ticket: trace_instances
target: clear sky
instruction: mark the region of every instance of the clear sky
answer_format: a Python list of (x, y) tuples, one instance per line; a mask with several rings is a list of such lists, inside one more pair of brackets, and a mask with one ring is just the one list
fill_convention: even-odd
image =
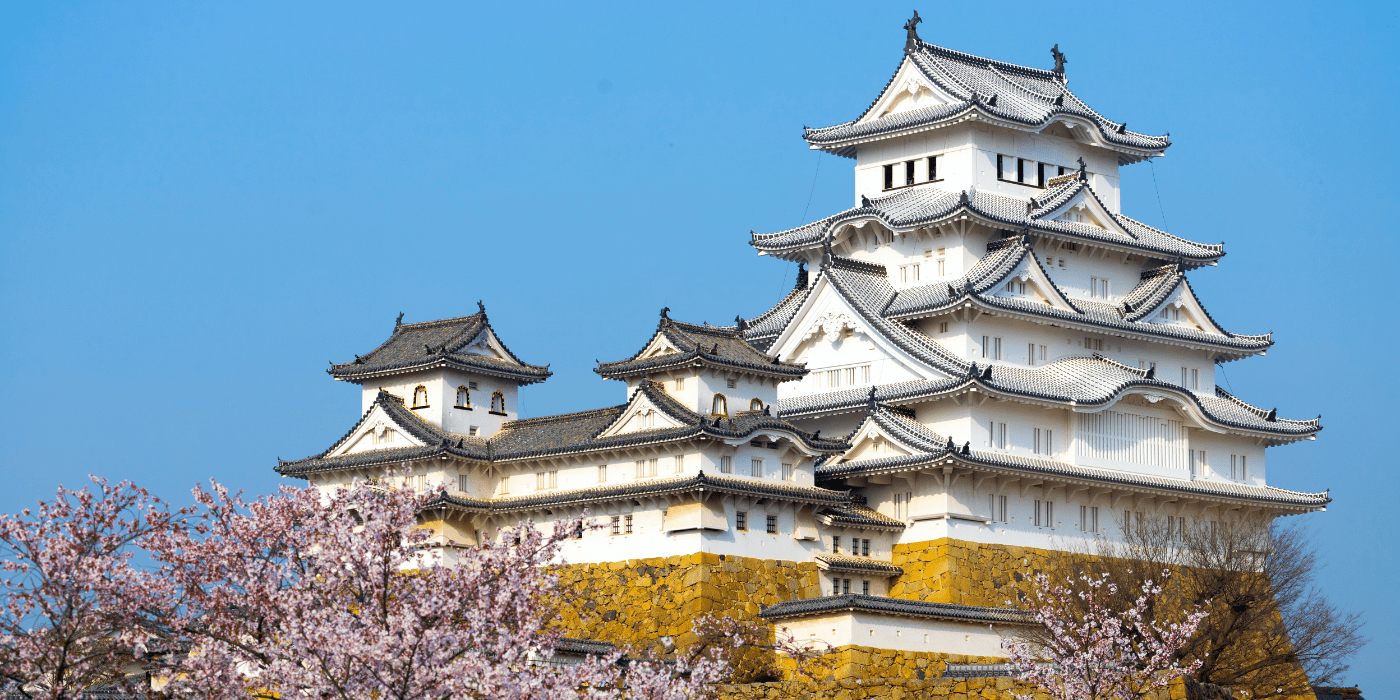
[[(0, 10), (0, 512), (15, 511), (90, 473), (134, 480), (183, 503), (190, 484), (211, 477), (255, 493), (276, 487), (275, 460), (321, 452), (359, 418), (359, 388), (332, 381), (323, 370), (387, 339), (398, 312), (411, 322), (473, 313), (480, 298), (506, 343), (528, 363), (550, 363), (556, 376), (522, 392), (521, 413), (531, 417), (619, 403), (625, 391), (593, 374), (594, 361), (628, 357), (650, 336), (662, 305), (683, 321), (720, 323), (764, 310), (794, 283), (794, 267), (753, 253), (747, 233), (786, 229), (851, 206), (853, 161), (808, 151), (800, 128), (847, 122), (866, 108), (900, 61), (909, 3), (563, 4), (133, 3), (5, 3)], [(1067, 53), (1070, 87), (1099, 111), (1142, 132), (1172, 134), (1169, 156), (1123, 169), (1124, 213), (1197, 241), (1226, 243), (1228, 257), (1190, 277), (1212, 316), (1237, 333), (1276, 332), (1269, 356), (1224, 365), (1218, 380), (1244, 399), (1294, 418), (1324, 417), (1319, 440), (1269, 450), (1269, 482), (1298, 491), (1331, 489), (1334, 505), (1309, 518), (1327, 566), (1321, 582), (1340, 604), (1366, 612), (1373, 641), (1348, 676), (1378, 697), (1393, 684), (1400, 521), (1394, 445), (1397, 349), (1393, 249), (1396, 227), (1397, 4), (1342, 2), (1155, 4), (942, 3), (919, 6), (924, 40), (978, 55), (1049, 69), (1052, 43)]]

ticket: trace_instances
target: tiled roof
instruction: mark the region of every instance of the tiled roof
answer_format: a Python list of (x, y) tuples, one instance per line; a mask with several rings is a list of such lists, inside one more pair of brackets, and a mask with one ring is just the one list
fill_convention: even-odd
[(780, 602), (761, 611), (759, 617), (769, 620), (778, 620), (796, 617), (841, 612), (855, 612), (881, 614), (903, 617), (941, 619), (982, 623), (1028, 624), (1031, 620), (1026, 613), (1015, 609), (981, 607), (851, 594)]
[[(906, 54), (921, 75), (955, 100), (947, 104), (902, 112), (862, 122), (879, 102), (879, 98), (857, 119), (837, 126), (805, 130), (804, 137), (813, 147), (847, 157), (854, 157), (856, 145), (881, 138), (917, 132), (950, 124), (973, 112), (990, 121), (1016, 125), (1035, 132), (1062, 116), (1091, 124), (1105, 145), (1120, 152), (1120, 162), (1125, 163), (1160, 153), (1170, 145), (1168, 137), (1143, 134), (1126, 130), (1126, 124), (1113, 122), (1094, 111), (1068, 90), (1062, 74), (990, 60), (920, 42), (915, 50)], [(885, 90), (895, 88), (892, 77)]]
[(1098, 199), (1088, 182), (1077, 177), (1052, 188), (1033, 202), (973, 189), (966, 192), (951, 192), (927, 185), (903, 189), (886, 196), (867, 200), (865, 204), (795, 229), (771, 233), (752, 233), (750, 245), (763, 253), (782, 257), (819, 248), (846, 224), (875, 219), (893, 231), (907, 231), (949, 219), (954, 215), (968, 214), (988, 225), (1018, 231), (1026, 229), (1033, 233), (1069, 241), (1108, 245), (1123, 249), (1139, 251), (1166, 260), (1181, 259), (1190, 264), (1206, 264), (1224, 256), (1223, 244), (1203, 244), (1185, 240), (1122, 215), (1112, 216), (1122, 230), (1106, 229), (1086, 223), (1068, 222), (1045, 218), (1082, 191)]
[(555, 649), (556, 653), (579, 655), (604, 655), (617, 650), (617, 646), (609, 642), (567, 637), (560, 637), (557, 641)]
[[(327, 451), (299, 461), (279, 461), (278, 472), (287, 475), (304, 476), (333, 470), (450, 456), (485, 462), (499, 462), (627, 448), (686, 440), (703, 436), (720, 439), (741, 439), (765, 430), (788, 432), (810, 449), (829, 453), (838, 452), (846, 446), (841, 440), (819, 438), (765, 412), (745, 411), (726, 418), (702, 416), (676, 401), (662, 388), (652, 382), (643, 382), (638, 388), (657, 408), (678, 422), (680, 426), (599, 436), (623, 413), (627, 405), (559, 415), (504, 422), (500, 432), (488, 439), (443, 432), (404, 407), (401, 399), (382, 391), (357, 425)], [(381, 407), (425, 446), (366, 451), (338, 457), (328, 457), (361, 426), (376, 405)]]
[(904, 573), (903, 569), (890, 563), (871, 559), (834, 554), (817, 554), (814, 558), (822, 565), (825, 570), (841, 573), (864, 574), (882, 576), (898, 576)]
[(817, 470), (818, 480), (834, 480), (872, 474), (894, 473), (919, 469), (941, 462), (951, 461), (962, 465), (1000, 468), (1032, 474), (1186, 493), (1209, 497), (1236, 499), (1310, 508), (1325, 506), (1331, 500), (1327, 493), (1294, 492), (1273, 487), (1207, 479), (1186, 480), (1120, 471), (1085, 467), (1049, 459), (1000, 452), (970, 449), (970, 445), (957, 446), (950, 438), (939, 434), (901, 412), (877, 405), (866, 417), (885, 431), (905, 443), (924, 451), (913, 454), (821, 465)]
[(501, 343), (506, 358), (492, 357), (465, 352), (484, 334), (492, 332), (483, 305), (477, 314), (457, 318), (410, 324), (397, 323), (390, 338), (367, 354), (347, 363), (333, 364), (328, 373), (340, 380), (359, 382), (373, 377), (440, 367), (453, 368), (511, 379), (521, 384), (542, 382), (552, 375), (547, 366), (537, 366), (523, 363)]
[[(663, 309), (660, 321), (654, 334), (637, 354), (619, 362), (600, 362), (595, 372), (607, 378), (623, 378), (653, 373), (675, 368), (691, 366), (717, 367), (778, 378), (798, 379), (807, 373), (803, 365), (785, 363), (765, 354), (746, 340), (741, 328), (733, 326), (723, 327), (689, 324), (672, 320), (667, 315), (668, 309)], [(644, 358), (639, 356), (660, 337), (665, 339), (676, 351)]]
[[(1035, 368), (999, 365), (984, 366), (961, 377), (935, 380), (917, 380), (875, 387), (873, 400), (882, 404), (905, 404), (965, 392), (971, 387), (992, 395), (1006, 394), (1083, 407), (1100, 406), (1114, 402), (1129, 389), (1150, 389), (1167, 392), (1194, 403), (1206, 418), (1224, 427), (1299, 439), (1315, 434), (1322, 429), (1320, 419), (1296, 420), (1278, 418), (1276, 412), (1248, 405), (1217, 386), (1214, 395), (1191, 391), (1147, 375), (1150, 371), (1129, 367), (1095, 353), (1089, 357), (1064, 358)], [(806, 395), (780, 400), (776, 405), (777, 414), (787, 419), (806, 418), (865, 409), (871, 402), (870, 390), (866, 388)]]
[(769, 310), (747, 321), (743, 333), (746, 340), (754, 347), (766, 352), (774, 341), (795, 315), (810, 292), (807, 271), (800, 264), (796, 284), (789, 293)]
[(1052, 306), (1034, 298), (998, 296), (1003, 282), (1027, 260), (1049, 275), (1024, 237), (1019, 235), (990, 241), (987, 253), (963, 276), (951, 281), (902, 289), (882, 312), (886, 317), (902, 320), (933, 316), (972, 302), (986, 310), (1027, 314), (1090, 327), (1153, 336), (1237, 351), (1246, 354), (1267, 350), (1273, 343), (1269, 334), (1257, 335), (1236, 334), (1226, 331), (1207, 314), (1211, 324), (1222, 331), (1224, 335), (1185, 325), (1146, 322), (1141, 320), (1183, 285), (1189, 290), (1183, 266), (1176, 264), (1155, 268), (1143, 273), (1138, 283), (1118, 305), (1082, 299), (1071, 300), (1056, 286), (1052, 292), (1069, 305), (1069, 309)]
[(954, 376), (964, 373), (970, 365), (923, 334), (901, 323), (886, 318), (883, 313), (896, 296), (896, 291), (890, 283), (885, 267), (832, 256), (824, 265), (821, 273), (862, 318), (883, 337), (918, 360), (938, 370)]
[(851, 502), (826, 508), (817, 513), (817, 520), (825, 525), (832, 526), (891, 531), (900, 531), (907, 527), (905, 523), (880, 513), (861, 503)]
[(598, 485), (580, 489), (550, 490), (517, 496), (507, 496), (489, 500), (467, 497), (457, 493), (444, 492), (427, 504), (424, 508), (453, 507), (476, 512), (506, 513), (531, 511), (546, 508), (580, 506), (629, 498), (708, 491), (721, 493), (781, 499), (792, 502), (826, 505), (846, 503), (850, 497), (848, 492), (723, 474), (707, 474), (702, 472), (697, 475), (683, 475)]

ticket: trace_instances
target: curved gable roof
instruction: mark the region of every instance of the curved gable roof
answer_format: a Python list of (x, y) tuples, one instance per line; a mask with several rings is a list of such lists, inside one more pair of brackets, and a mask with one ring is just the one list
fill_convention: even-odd
[[(338, 380), (358, 382), (375, 377), (445, 367), (506, 378), (524, 384), (542, 382), (552, 374), (546, 366), (525, 364), (508, 349), (491, 328), (483, 304), (477, 314), (455, 318), (409, 324), (397, 322), (391, 337), (367, 354), (347, 363), (333, 363), (327, 372)], [(479, 344), (486, 344), (504, 355), (499, 357), (468, 353), (467, 349)]]

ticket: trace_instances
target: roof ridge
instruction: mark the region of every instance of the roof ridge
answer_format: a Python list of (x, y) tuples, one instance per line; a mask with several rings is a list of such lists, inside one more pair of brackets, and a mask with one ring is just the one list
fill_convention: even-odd
[(469, 319), (479, 319), (483, 318), (485, 314), (481, 311), (476, 313), (463, 316), (445, 319), (439, 319), (428, 321), (412, 323), (402, 323), (396, 326), (395, 333), (404, 330), (427, 328), (449, 325), (453, 323), (465, 321)]
[(553, 415), (516, 419), (502, 423), (501, 431), (523, 427), (547, 424), (580, 417), (599, 415), (612, 411), (619, 411), (626, 408), (628, 404), (622, 404), (613, 406)]

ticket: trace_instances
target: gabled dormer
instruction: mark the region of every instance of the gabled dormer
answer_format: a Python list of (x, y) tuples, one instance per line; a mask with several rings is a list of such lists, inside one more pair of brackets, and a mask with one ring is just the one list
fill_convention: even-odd
[(655, 381), (684, 406), (698, 413), (725, 417), (743, 411), (760, 411), (777, 400), (777, 384), (800, 379), (807, 373), (803, 365), (783, 362), (751, 345), (744, 337), (745, 324), (723, 327), (682, 323), (669, 318), (669, 309), (663, 309), (656, 331), (644, 347), (632, 357), (618, 362), (600, 362), (595, 372), (606, 378), (625, 381), (630, 395), (642, 382)]
[(483, 304), (477, 315), (411, 324), (402, 323), (401, 313), (390, 338), (366, 355), (356, 355), (355, 361), (332, 365), (328, 371), (335, 379), (362, 385), (362, 409), (367, 411), (381, 390), (401, 398), (407, 408), (426, 421), (447, 432), (473, 436), (489, 436), (497, 432), (503, 422), (518, 417), (518, 386), (545, 381), (551, 374), (547, 366), (525, 364), (506, 347), (489, 324)]

